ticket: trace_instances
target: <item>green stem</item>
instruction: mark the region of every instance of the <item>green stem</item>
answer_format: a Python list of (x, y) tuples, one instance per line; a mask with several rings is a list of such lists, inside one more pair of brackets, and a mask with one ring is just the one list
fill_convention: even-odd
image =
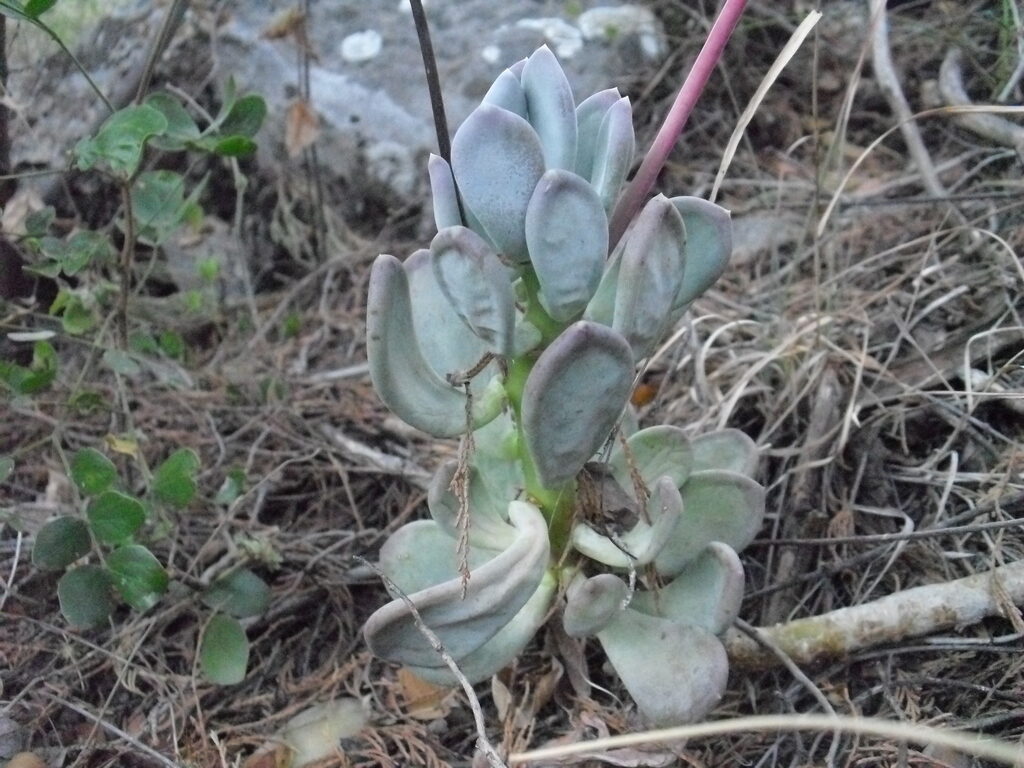
[(559, 558), (567, 545), (571, 528), (575, 503), (575, 484), (573, 480), (558, 488), (548, 488), (541, 483), (536, 467), (526, 445), (522, 419), (522, 400), (526, 381), (541, 351), (564, 329), (544, 311), (538, 300), (539, 284), (533, 270), (526, 270), (523, 279), (527, 295), (526, 319), (541, 331), (542, 343), (535, 350), (510, 360), (505, 383), (506, 394), (514, 416), (517, 432), (519, 460), (523, 471), (527, 496), (540, 508), (548, 523), (550, 540), (555, 558)]

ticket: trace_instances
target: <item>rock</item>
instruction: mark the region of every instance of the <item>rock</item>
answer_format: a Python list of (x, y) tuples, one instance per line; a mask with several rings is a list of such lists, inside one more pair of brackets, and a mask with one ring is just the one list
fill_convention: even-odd
[[(377, 211), (427, 202), (426, 155), (437, 147), (420, 52), (408, 0), (340, 0), (315, 6), (307, 25), (312, 58), (309, 74), (312, 107), (318, 119), (316, 149), (323, 179), (354, 226)], [(648, 7), (611, 0), (542, 0), (496, 3), (491, 0), (428, 0), (426, 7), (452, 134), (502, 70), (546, 42), (559, 56), (579, 100), (602, 88), (636, 82), (660, 64), (667, 48), (662, 28)], [(273, 3), (230, 3), (216, 28), (215, 55), (206, 39), (214, 20), (191, 10), (157, 69), (155, 82), (170, 82), (190, 94), (211, 82), (220, 89), (233, 77), (240, 92), (257, 91), (268, 101), (269, 117), (258, 139), (261, 171), (301, 169), (301, 158), (289, 158), (284, 145), (286, 118), (300, 91), (295, 37), (280, 33)], [(11, 72), (11, 99), (32, 129), (15, 133), (13, 160), (21, 169), (66, 166), (70, 149), (106, 115), (102, 104), (64, 54), (56, 54), (41, 63), (29, 51)], [(116, 102), (129, 96), (165, 10), (143, 0), (124, 0), (90, 32), (80, 34), (80, 57), (98, 85)]]
[[(329, 180), (344, 179), (350, 189), (390, 205), (416, 204), (427, 200), (426, 156), (437, 146), (421, 58), (408, 0), (343, 0), (326, 7), (315, 8), (308, 26), (311, 45), (317, 56), (310, 69), (311, 102), (321, 122), (316, 154)], [(562, 0), (498, 3), (491, 0), (433, 0), (426, 5), (451, 134), (504, 69), (546, 42), (560, 57), (579, 100), (597, 90), (615, 85), (624, 86), (657, 66), (667, 50), (662, 28), (648, 7), (623, 3), (579, 1), (576, 16)], [(240, 2), (219, 32), (218, 53), (222, 73), (233, 73), (241, 88), (259, 91), (268, 101), (271, 116), (261, 138), (261, 164), (288, 162), (282, 149), (285, 116), (298, 91), (295, 44), (290, 38), (267, 40), (264, 31), (274, 22), (265, 4)]]

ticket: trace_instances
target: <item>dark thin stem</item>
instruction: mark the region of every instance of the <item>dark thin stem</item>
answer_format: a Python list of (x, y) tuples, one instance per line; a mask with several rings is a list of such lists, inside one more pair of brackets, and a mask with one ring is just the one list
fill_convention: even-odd
[(124, 227), (124, 240), (121, 256), (121, 279), (118, 312), (118, 331), (121, 350), (128, 350), (128, 301), (131, 283), (131, 274), (134, 257), (136, 236), (131, 185), (131, 180), (122, 183), (122, 196), (125, 220)]
[(172, 0), (167, 10), (156, 38), (154, 39), (138, 82), (133, 103), (140, 104), (148, 91), (156, 66), (184, 18), (188, 5), (188, 0)]
[[(5, 206), (13, 195), (17, 185), (11, 174), (12, 170), (11, 159), (11, 145), (9, 131), (10, 110), (4, 105), (0, 103), (0, 206)], [(6, 17), (0, 14), (0, 91), (7, 94), (8, 65), (6, 47)]]
[(437, 138), (439, 154), (446, 162), (451, 163), (451, 148), (446, 117), (438, 73), (427, 21), (421, 0), (410, 0), (410, 4), (422, 55)]

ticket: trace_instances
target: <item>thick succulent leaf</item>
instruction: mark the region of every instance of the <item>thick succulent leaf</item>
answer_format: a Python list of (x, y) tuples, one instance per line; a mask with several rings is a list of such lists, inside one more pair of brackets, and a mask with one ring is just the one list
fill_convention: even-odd
[(571, 541), (573, 547), (588, 557), (615, 568), (627, 568), (647, 565), (652, 562), (673, 535), (687, 535), (677, 528), (683, 511), (683, 501), (677, 487), (670, 477), (661, 477), (653, 486), (646, 508), (650, 524), (640, 520), (629, 531), (618, 537), (621, 546), (610, 537), (600, 533), (583, 522), (577, 523), (572, 530)]
[[(434, 273), (429, 249), (420, 249), (411, 255), (403, 264), (409, 284), (410, 295), (415, 298), (411, 306), (414, 326), (421, 350), (430, 367), (443, 378), (450, 374), (466, 371), (474, 367), (487, 352), (487, 345), (468, 328), (445, 295)], [(494, 377), (497, 366), (492, 364), (471, 380), (471, 390), (475, 395)]]
[[(401, 263), (391, 255), (380, 255), (375, 262), (371, 271), (367, 309), (367, 351), (371, 378), (380, 397), (395, 414), (414, 427), (439, 437), (452, 437), (463, 433), (466, 428), (466, 393), (450, 385), (436, 374), (423, 356), (414, 327), (407, 275)], [(496, 378), (473, 401), (471, 417), (474, 426), (482, 425), (498, 415), (503, 406), (503, 390), (500, 380)]]
[(627, 584), (613, 574), (600, 574), (593, 577), (579, 580), (570, 585), (566, 595), (566, 604), (563, 616), (563, 625), (567, 634), (574, 637), (584, 637), (593, 635), (607, 627), (623, 609), (623, 604), (628, 593)]
[[(424, 623), (434, 631), (450, 654), (457, 659), (465, 658), (494, 637), (520, 610), (535, 592), (544, 577), (550, 555), (546, 521), (536, 507), (526, 502), (512, 501), (508, 517), (517, 530), (517, 537), (508, 548), (487, 562), (472, 569), (464, 599), (461, 579), (455, 578), (407, 595), (419, 612)], [(381, 658), (418, 667), (436, 667), (443, 662), (417, 628), (405, 601), (397, 599), (378, 609), (369, 619), (364, 628), (364, 635), (371, 651)], [(411, 536), (405, 547), (411, 557), (411, 549), (426, 549), (422, 539), (416, 543)]]
[(739, 552), (752, 541), (761, 527), (765, 505), (764, 487), (742, 474), (725, 470), (706, 470), (693, 473), (682, 489), (683, 511), (677, 530), (680, 534), (668, 541), (655, 559), (655, 567), (662, 575), (675, 576), (713, 541), (719, 541)]
[[(460, 559), (455, 539), (439, 525), (431, 520), (417, 520), (402, 526), (390, 536), (380, 550), (379, 564), (383, 572), (406, 594), (412, 594), (460, 577), (459, 571)], [(499, 554), (499, 550), (481, 547), (471, 547), (469, 563), (472, 570), (491, 560)]]
[(578, 133), (575, 172), (585, 179), (590, 179), (599, 134), (604, 116), (611, 106), (620, 100), (621, 95), (616, 87), (595, 93), (582, 101), (576, 108), (577, 129)]
[(683, 429), (669, 425), (659, 425), (640, 430), (629, 436), (626, 442), (626, 451), (618, 441), (614, 446), (608, 464), (613, 476), (622, 488), (635, 498), (635, 487), (630, 469), (631, 463), (645, 485), (650, 487), (658, 477), (668, 476), (677, 488), (682, 487), (692, 471), (694, 460), (694, 450)]
[(682, 217), (686, 230), (685, 267), (683, 281), (673, 304), (674, 310), (683, 307), (699, 296), (713, 284), (725, 270), (732, 252), (732, 227), (730, 213), (725, 209), (701, 198), (691, 197), (675, 197), (670, 200)]
[(577, 127), (574, 101), (570, 84), (555, 56), (546, 46), (542, 46), (530, 56), (523, 69), (521, 77), (522, 88), (525, 94), (529, 121), (540, 138), (546, 168), (574, 169), (577, 147)]
[(555, 488), (573, 478), (607, 438), (627, 403), (632, 383), (634, 362), (627, 343), (620, 335), (602, 325), (581, 321), (570, 326), (549, 345), (539, 357), (525, 384), (522, 401), (522, 427), (526, 444), (544, 487)]
[(515, 299), (509, 272), (486, 241), (469, 228), (457, 226), (442, 230), (434, 238), (431, 244), (432, 263), (438, 283), (456, 312), (473, 332), (496, 354), (506, 356), (513, 352), (515, 312)]
[(612, 327), (628, 340), (637, 360), (650, 354), (663, 334), (671, 313), (673, 302), (683, 278), (686, 234), (682, 218), (670, 201), (662, 195), (657, 195), (642, 209), (624, 245), (617, 284)]
[(632, 111), (628, 97), (623, 97), (612, 106), (603, 117), (593, 154), (593, 163), (590, 178), (591, 183), (599, 196), (606, 211), (610, 212), (617, 200), (623, 183), (632, 164), (635, 150), (635, 137), (632, 119)]
[(729, 470), (752, 478), (756, 470), (759, 457), (759, 452), (753, 440), (742, 431), (735, 429), (724, 429), (697, 437), (692, 442), (694, 467), (694, 471), (717, 469)]
[(450, 166), (443, 158), (432, 153), (428, 160), (428, 169), (432, 198), (434, 219), (438, 231), (454, 226), (459, 226), (463, 224), (458, 199), (458, 195)]
[[(469, 540), (471, 545), (500, 550), (509, 545), (516, 535), (515, 529), (508, 523), (506, 518), (508, 502), (516, 496), (515, 480), (518, 476), (518, 489), (523, 485), (521, 472), (516, 472), (518, 465), (512, 462), (505, 462), (506, 466), (502, 466), (496, 461), (483, 458), (484, 470), (477, 466), (479, 457), (474, 457), (474, 466), (470, 467), (469, 504), (470, 515)], [(449, 488), (458, 466), (456, 461), (444, 463), (435, 475), (428, 490), (428, 504), (433, 520), (453, 539), (458, 537), (459, 500)]]
[(452, 146), (452, 167), (464, 205), (486, 233), (503, 257), (513, 262), (526, 262), (528, 258), (525, 239), (525, 219), (527, 206), (538, 181), (545, 170), (544, 155), (539, 137), (529, 123), (518, 115), (491, 104), (482, 104), (470, 114), (455, 134)]
[(519, 77), (510, 70), (504, 70), (496, 79), (482, 99), (482, 103), (491, 104), (518, 115), (524, 119), (528, 116), (526, 97)]
[(678, 623), (703, 627), (715, 635), (720, 635), (732, 625), (740, 610), (744, 587), (744, 571), (738, 555), (732, 548), (720, 542), (712, 542), (705, 550), (669, 583), (660, 589), (637, 593), (631, 603), (632, 608), (646, 614), (672, 619)]
[(601, 279), (595, 292), (584, 311), (583, 319), (611, 327), (613, 323), (617, 289), (625, 238), (616, 246), (605, 265)]
[(515, 77), (521, 81), (523, 71), (528, 60), (528, 58), (523, 58), (511, 65), (508, 69)]
[(647, 615), (627, 608), (607, 627), (597, 634), (609, 660), (645, 718), (654, 726), (677, 725), (701, 719), (716, 705), (724, 692), (728, 675), (728, 663), (725, 650), (718, 638), (701, 627), (682, 625), (667, 619)]
[(527, 247), (540, 284), (540, 301), (546, 312), (555, 320), (566, 322), (580, 315), (593, 295), (601, 279), (608, 248), (608, 222), (602, 203), (593, 189), (584, 179), (569, 171), (554, 169), (548, 171), (541, 177), (528, 206), (525, 224)]
[(531, 322), (522, 319), (516, 325), (514, 332), (514, 342), (513, 357), (519, 357), (524, 356), (540, 345), (543, 340), (543, 336), (540, 330)]
[[(557, 587), (557, 579), (548, 571), (530, 599), (516, 615), (492, 638), (475, 651), (456, 660), (461, 671), (472, 684), (486, 680), (506, 666), (520, 654), (546, 619)], [(419, 677), (436, 685), (455, 686), (458, 682), (447, 667), (443, 663), (433, 667), (414, 666), (409, 669)]]

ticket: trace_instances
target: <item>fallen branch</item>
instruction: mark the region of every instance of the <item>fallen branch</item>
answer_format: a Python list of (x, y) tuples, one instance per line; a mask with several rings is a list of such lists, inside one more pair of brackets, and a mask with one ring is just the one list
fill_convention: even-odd
[[(957, 120), (963, 127), (984, 138), (988, 138), (998, 144), (1015, 150), (1024, 156), (1024, 127), (997, 115), (971, 112), (958, 116)], [(963, 83), (962, 62), (962, 52), (958, 49), (952, 47), (947, 53), (941, 66), (938, 86), (942, 97), (946, 104), (953, 106), (974, 106)]]
[[(1024, 604), (1024, 560), (979, 574), (948, 582), (913, 588), (867, 603), (759, 629), (760, 633), (795, 662), (805, 664), (850, 654), (867, 648), (975, 623), (989, 616), (1005, 616), (1017, 625), (1021, 620), (1017, 605)], [(739, 668), (765, 668), (779, 664), (778, 656), (734, 628), (726, 636), (725, 641), (731, 664)]]

